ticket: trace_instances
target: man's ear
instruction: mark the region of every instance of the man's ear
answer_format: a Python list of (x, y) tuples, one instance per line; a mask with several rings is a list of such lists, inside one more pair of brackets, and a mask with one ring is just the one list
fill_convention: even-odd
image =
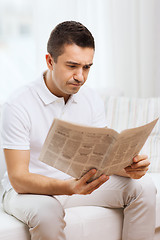
[(54, 61), (50, 54), (48, 54), (50, 53), (46, 54), (45, 58), (46, 56), (46, 62), (49, 70), (53, 70), (53, 67)]

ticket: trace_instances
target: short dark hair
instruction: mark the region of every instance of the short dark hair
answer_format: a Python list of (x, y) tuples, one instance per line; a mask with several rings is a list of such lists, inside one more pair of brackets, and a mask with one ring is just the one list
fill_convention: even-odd
[(57, 61), (58, 56), (59, 56), (63, 53), (64, 45), (69, 44), (67, 45), (75, 44), (81, 47), (86, 47), (93, 48), (95, 51), (95, 46), (94, 39), (90, 31), (82, 24), (78, 22), (74, 21), (66, 21), (57, 25), (52, 31), (49, 38), (47, 45), (47, 49), (48, 53), (52, 56), (55, 62)]

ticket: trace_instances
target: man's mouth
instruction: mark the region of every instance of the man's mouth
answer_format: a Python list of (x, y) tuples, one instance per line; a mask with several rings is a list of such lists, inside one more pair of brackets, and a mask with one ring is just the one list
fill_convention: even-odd
[(74, 83), (69, 83), (69, 85), (77, 86), (78, 87), (82, 86), (82, 84)]

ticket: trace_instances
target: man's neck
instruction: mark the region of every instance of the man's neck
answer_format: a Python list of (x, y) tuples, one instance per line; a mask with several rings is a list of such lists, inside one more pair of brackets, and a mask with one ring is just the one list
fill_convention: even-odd
[(46, 85), (50, 92), (56, 96), (60, 98), (61, 97), (63, 97), (65, 102), (65, 105), (69, 99), (71, 95), (67, 95), (67, 94), (63, 96), (60, 94), (56, 94), (55, 91), (54, 86), (52, 84), (52, 78), (51, 74), (47, 69), (43, 74), (43, 78)]

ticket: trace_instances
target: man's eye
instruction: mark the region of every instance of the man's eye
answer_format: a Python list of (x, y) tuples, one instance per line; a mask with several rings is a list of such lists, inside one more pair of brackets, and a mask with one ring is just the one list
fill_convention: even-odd
[(91, 67), (87, 65), (83, 67), (85, 68), (83, 69), (89, 69)]
[(75, 68), (77, 66), (73, 65), (67, 65), (71, 68)]

